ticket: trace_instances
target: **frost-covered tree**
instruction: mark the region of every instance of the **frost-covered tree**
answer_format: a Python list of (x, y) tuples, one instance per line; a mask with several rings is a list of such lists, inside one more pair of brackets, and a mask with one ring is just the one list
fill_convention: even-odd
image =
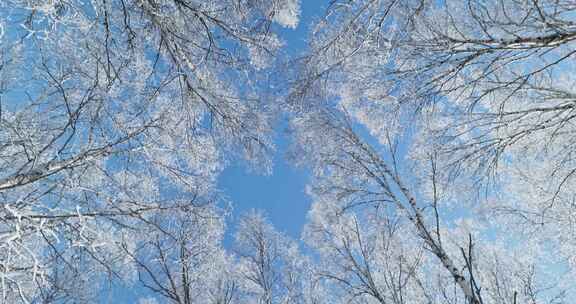
[(476, 209), (467, 209), (467, 201), (471, 196), (461, 189), (447, 189), (458, 192), (455, 197), (441, 185), (434, 157), (428, 163), (431, 168), (420, 176), (413, 174), (406, 166), (411, 160), (398, 157), (398, 147), (392, 142), (384, 147), (366, 142), (353, 127), (351, 119), (345, 112), (327, 108), (311, 112), (294, 119), (293, 128), (296, 140), (293, 152), (303, 164), (310, 165), (316, 174), (308, 190), (314, 200), (305, 234), (306, 242), (318, 252), (320, 258), (317, 275), (332, 283), (329, 290), (341, 294), (344, 303), (479, 303), (508, 303), (532, 301), (536, 303), (562, 303), (574, 274), (570, 266), (553, 256), (558, 253), (553, 241), (543, 246), (535, 239), (512, 233), (512, 228), (505, 222), (494, 223), (483, 219)]
[[(270, 138), (272, 116), (259, 88), (283, 43), (274, 32), (272, 23), (295, 28), (299, 14), (298, 1), (98, 0), (94, 1), (34, 0), (10, 0), (0, 2), (0, 216), (0, 296), (2, 302), (15, 303), (46, 302), (84, 302), (93, 300), (105, 279), (134, 280), (137, 272), (127, 252), (139, 257), (138, 248), (150, 248), (151, 240), (135, 237), (144, 231), (161, 239), (168, 237), (159, 231), (171, 221), (177, 221), (197, 208), (196, 203), (213, 199), (216, 178), (227, 160), (241, 157), (265, 170), (269, 169), (269, 153), (273, 148)], [(168, 223), (157, 223), (161, 217)]]
[(199, 205), (187, 212), (176, 217), (173, 213), (158, 214), (153, 220), (154, 227), (142, 233), (139, 238), (138, 247), (134, 250), (127, 249), (126, 253), (135, 263), (138, 270), (138, 278), (141, 284), (164, 302), (183, 304), (200, 303), (223, 304), (235, 303), (237, 298), (237, 286), (231, 257), (225, 252), (221, 246), (224, 229), (223, 216), (210, 203), (203, 206)]
[[(139, 303), (284, 304), (465, 303), (470, 304), (569, 303), (576, 293), (576, 245), (574, 99), (573, 58), (576, 52), (576, 4), (566, 0), (330, 0), (324, 17), (313, 24), (306, 53), (280, 72), (282, 41), (276, 29), (297, 27), (300, 13), (299, 0), (6, 0), (0, 2), (0, 303), (96, 303), (111, 286), (134, 286), (143, 292)], [(305, 248), (274, 228), (261, 212), (253, 211), (241, 218), (234, 232), (235, 242), (231, 249), (223, 247), (227, 215), (216, 180), (229, 162), (241, 159), (262, 172), (271, 172), (274, 126), (280, 113), (288, 115), (293, 142), (290, 157), (295, 163), (313, 169), (308, 191), (313, 201), (303, 233)], [(291, 84), (285, 102), (277, 102), (287, 85)]]
[[(294, 158), (314, 168), (316, 177), (310, 188), (316, 201), (310, 226), (309, 243), (318, 245), (329, 254), (343, 256), (340, 265), (356, 262), (374, 272), (365, 271), (350, 282), (346, 272), (336, 268), (329, 273), (349, 283), (347, 293), (362, 292), (374, 299), (395, 289), (381, 283), (370, 285), (379, 272), (371, 247), (364, 249), (358, 242), (369, 244), (372, 233), (390, 217), (400, 219), (401, 227), (412, 226), (401, 237), (412, 249), (401, 252), (413, 257), (424, 248), (424, 258), (414, 272), (424, 277), (422, 294), (429, 302), (452, 303), (465, 298), (472, 303), (560, 302), (565, 289), (573, 293), (574, 253), (573, 167), (571, 70), (574, 47), (574, 4), (569, 1), (405, 1), (332, 1), (324, 19), (316, 23), (310, 37), (308, 54), (297, 61), (297, 77), (288, 100), (294, 115), (293, 127), (296, 138)], [(408, 303), (425, 301), (415, 295), (403, 299)], [(378, 217), (386, 209), (383, 219), (371, 224), (368, 219)], [(457, 291), (448, 292), (447, 286), (455, 286)]]
[(329, 202), (330, 198), (323, 196), (315, 196), (316, 200), (310, 213), (304, 236), (307, 244), (317, 252), (319, 260), (315, 274), (318, 279), (323, 279), (339, 303), (390, 303), (425, 302), (426, 291), (421, 283), (428, 281), (421, 271), (421, 266), (424, 258), (422, 241), (410, 236), (409, 226), (390, 212), (390, 207), (376, 204), (353, 213), (344, 213), (346, 208), (336, 201)]
[(235, 252), (238, 256), (238, 264), (239, 286), (243, 293), (245, 303), (269, 304), (310, 303), (307, 299), (311, 298), (313, 292), (309, 286), (311, 278), (308, 258), (301, 254), (297, 243), (276, 230), (268, 221), (261, 211), (252, 211), (241, 218), (236, 233), (236, 240)]

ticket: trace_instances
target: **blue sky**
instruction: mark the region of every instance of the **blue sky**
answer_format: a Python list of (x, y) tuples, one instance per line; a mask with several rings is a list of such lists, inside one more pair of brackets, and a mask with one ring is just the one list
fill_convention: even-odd
[[(285, 134), (284, 126), (277, 126), (275, 141), (276, 147), (273, 173), (267, 177), (256, 173), (249, 172), (242, 163), (232, 163), (221, 175), (219, 181), (219, 187), (233, 204), (233, 211), (229, 223), (225, 240), (226, 247), (231, 245), (236, 224), (239, 217), (251, 209), (259, 209), (264, 210), (272, 224), (280, 231), (295, 239), (299, 239), (311, 201), (305, 194), (305, 188), (309, 175), (306, 170), (292, 166), (284, 157), (289, 144), (289, 135)], [(322, 15), (328, 1), (314, 0), (301, 0), (301, 18), (297, 29), (278, 29), (286, 44), (285, 51), (289, 57), (294, 57), (304, 51), (306, 46), (306, 40), (312, 21)]]

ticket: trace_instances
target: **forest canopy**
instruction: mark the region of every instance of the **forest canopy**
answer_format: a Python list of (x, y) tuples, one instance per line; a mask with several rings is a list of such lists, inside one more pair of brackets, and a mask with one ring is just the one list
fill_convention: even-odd
[[(5, 0), (0, 2), (0, 303), (103, 303), (110, 288), (132, 290), (140, 304), (164, 303), (255, 304), (356, 304), (463, 303), (470, 304), (571, 303), (576, 295), (576, 73), (576, 2), (568, 0), (318, 0), (318, 18), (303, 18), (300, 0)], [(305, 191), (312, 201), (301, 239), (293, 239), (277, 229), (262, 210), (248, 211), (233, 228), (233, 245), (223, 243), (234, 198), (224, 196), (217, 182), (224, 169), (237, 162), (260, 174), (273, 174), (277, 153), (311, 176)], [(309, 28), (303, 53), (287, 52), (292, 43), (282, 35), (305, 22)], [(276, 150), (275, 136), (280, 132), (289, 134), (289, 151)]]

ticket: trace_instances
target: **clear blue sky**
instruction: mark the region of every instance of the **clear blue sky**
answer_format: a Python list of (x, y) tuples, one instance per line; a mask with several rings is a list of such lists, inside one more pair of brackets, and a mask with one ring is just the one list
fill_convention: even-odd
[[(233, 164), (224, 171), (219, 180), (219, 187), (233, 203), (233, 212), (230, 218), (224, 245), (230, 246), (233, 239), (233, 235), (238, 217), (251, 209), (259, 209), (264, 210), (272, 224), (279, 230), (295, 239), (299, 239), (302, 227), (305, 221), (310, 204), (310, 200), (305, 193), (305, 188), (309, 174), (305, 170), (296, 168), (284, 159), (289, 142), (289, 139), (282, 126), (277, 126), (276, 147), (276, 153), (274, 157), (274, 167), (272, 175), (264, 176), (254, 173), (248, 172), (243, 164), (239, 163)], [(296, 56), (306, 48), (306, 40), (312, 20), (321, 16), (328, 1), (316, 0), (301, 0), (301, 16), (299, 26), (295, 29), (278, 29), (286, 43), (285, 52), (290, 56)]]

